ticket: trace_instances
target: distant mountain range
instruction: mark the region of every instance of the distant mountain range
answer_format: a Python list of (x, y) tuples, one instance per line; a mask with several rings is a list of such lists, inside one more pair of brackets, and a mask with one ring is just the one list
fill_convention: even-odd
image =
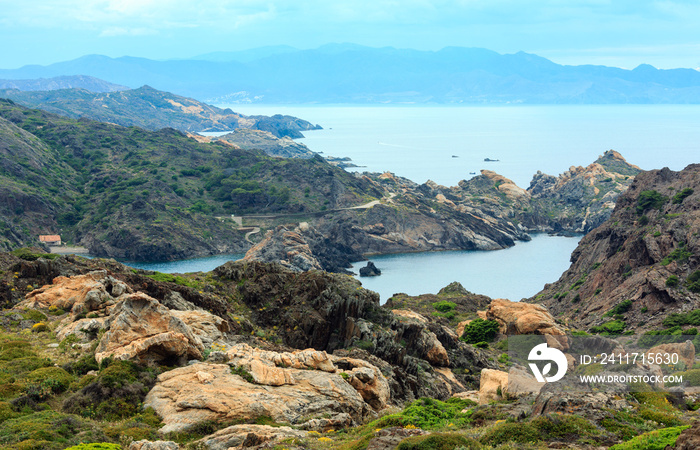
[(128, 87), (111, 83), (94, 77), (81, 75), (74, 75), (70, 76), (59, 76), (51, 78), (28, 79), (22, 80), (8, 80), (0, 79), (0, 89), (16, 89), (22, 91), (49, 91), (65, 89), (84, 89), (89, 91), (98, 93), (107, 92), (113, 92), (130, 89)]
[(700, 103), (700, 72), (692, 69), (660, 70), (644, 64), (632, 70), (593, 65), (564, 66), (529, 53), (501, 54), (486, 49), (449, 47), (436, 52), (389, 48), (372, 48), (348, 44), (333, 44), (310, 50), (296, 50), (286, 46), (264, 48), (242, 52), (208, 54), (184, 60), (158, 61), (132, 57), (111, 58), (97, 54), (46, 66), (28, 66), (12, 70), (0, 70), (0, 79), (30, 79), (72, 75), (87, 75), (134, 88), (144, 85), (219, 104), (249, 102), (282, 103), (623, 103)]

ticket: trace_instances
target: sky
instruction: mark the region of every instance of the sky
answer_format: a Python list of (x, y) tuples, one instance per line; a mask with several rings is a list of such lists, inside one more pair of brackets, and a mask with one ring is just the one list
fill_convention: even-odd
[(0, 39), (2, 43), (0, 69), (11, 69), (30, 64), (44, 65), (77, 58), (87, 54), (103, 54), (111, 57), (134, 56), (163, 60), (185, 58), (212, 52), (244, 50), (264, 46), (285, 44), (302, 49), (316, 48), (327, 43), (352, 43), (374, 47), (394, 47), (436, 51), (447, 46), (480, 47), (503, 53), (527, 52), (539, 55), (561, 64), (600, 64), (631, 69), (645, 62), (659, 68), (700, 68), (700, 2), (694, 0), (190, 0), (0, 0)]

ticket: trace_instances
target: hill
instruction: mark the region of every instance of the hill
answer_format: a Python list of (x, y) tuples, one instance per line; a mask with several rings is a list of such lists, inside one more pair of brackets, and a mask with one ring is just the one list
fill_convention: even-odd
[(355, 45), (328, 45), (312, 50), (278, 48), (227, 55), (205, 55), (201, 59), (158, 61), (132, 57), (110, 58), (96, 54), (46, 66), (28, 66), (18, 69), (0, 71), (0, 78), (23, 79), (84, 74), (135, 88), (144, 85), (220, 104), (257, 102), (274, 103), (386, 103), (398, 102), (437, 103), (700, 103), (700, 72), (690, 69), (660, 70), (646, 64), (631, 70), (602, 66), (564, 66), (529, 53), (501, 54), (486, 49), (450, 47), (437, 51), (366, 47)]
[(661, 330), (675, 327), (676, 334), (693, 334), (689, 326), (700, 325), (695, 313), (700, 304), (700, 240), (700, 212), (698, 197), (700, 190), (700, 165), (693, 164), (678, 172), (665, 169), (644, 172), (636, 176), (628, 190), (620, 196), (611, 217), (607, 221), (584, 237), (571, 257), (572, 265), (559, 280), (548, 286), (531, 300), (545, 305), (555, 314), (575, 328), (613, 334), (636, 331)]
[(164, 128), (172, 128), (185, 132), (232, 131), (241, 128), (271, 132), (275, 137), (303, 138), (301, 131), (319, 129), (319, 126), (291, 116), (276, 115), (271, 117), (265, 116), (247, 116), (236, 113), (229, 109), (221, 109), (196, 100), (157, 90), (146, 85), (138, 89), (101, 93), (97, 93), (84, 89), (63, 89), (47, 91), (21, 91), (14, 89), (0, 90), (0, 97), (10, 99), (25, 106), (40, 109), (74, 118), (86, 117), (94, 120), (113, 123), (124, 126), (136, 126), (151, 130), (158, 130)]
[(219, 220), (217, 216), (246, 213), (304, 213), (355, 205), (382, 195), (373, 184), (328, 164), (319, 157), (304, 160), (272, 158), (259, 151), (244, 150), (224, 143), (200, 143), (171, 128), (153, 132), (134, 127), (124, 127), (85, 119), (75, 120), (19, 106), (8, 100), (0, 100), (0, 185), (2, 189), (0, 217), (3, 234), (1, 248), (9, 249), (37, 242), (38, 234), (62, 234), (66, 241), (84, 244), (96, 255), (142, 260), (165, 260), (246, 250), (249, 246), (232, 221)]

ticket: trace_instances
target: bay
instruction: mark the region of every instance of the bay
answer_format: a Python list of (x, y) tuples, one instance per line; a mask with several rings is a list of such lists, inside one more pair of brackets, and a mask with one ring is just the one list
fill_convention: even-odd
[[(699, 162), (697, 157), (700, 138), (700, 105), (530, 105), (508, 106), (442, 106), (252, 105), (220, 105), (244, 114), (290, 114), (320, 125), (325, 129), (304, 132), (305, 138), (298, 140), (316, 152), (322, 152), (324, 156), (351, 157), (354, 163), (363, 167), (348, 170), (378, 172), (390, 171), (419, 183), (431, 180), (446, 186), (452, 186), (484, 169), (492, 170), (511, 179), (520, 186), (526, 189), (537, 170), (556, 176), (574, 165), (587, 166), (608, 149), (619, 151), (629, 162), (647, 170), (667, 167), (678, 171), (690, 163)], [(485, 158), (498, 159), (498, 162), (484, 162)]]
[[(430, 293), (434, 294), (453, 281), (458, 281), (469, 291), (495, 298), (505, 298), (516, 301), (533, 296), (543, 288), (544, 284), (556, 281), (569, 266), (571, 253), (576, 247), (581, 237), (570, 237), (550, 236), (546, 234), (534, 234), (531, 242), (519, 242), (514, 246), (507, 249), (494, 251), (454, 251), (383, 255), (369, 258), (383, 273), (376, 277), (358, 277), (365, 288), (378, 292), (382, 303), (396, 293), (405, 293), (411, 295)], [(353, 263), (353, 272), (358, 272), (367, 262)]]
[(203, 272), (211, 271), (215, 268), (224, 264), (229, 261), (234, 261), (242, 258), (245, 255), (241, 253), (239, 254), (224, 254), (207, 257), (195, 258), (175, 261), (155, 262), (136, 262), (125, 260), (118, 260), (122, 263), (133, 268), (156, 271), (164, 273), (180, 273)]

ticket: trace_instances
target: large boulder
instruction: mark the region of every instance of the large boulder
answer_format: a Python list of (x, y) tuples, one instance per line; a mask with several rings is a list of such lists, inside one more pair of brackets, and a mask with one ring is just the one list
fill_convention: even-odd
[(196, 442), (208, 450), (227, 450), (231, 448), (246, 448), (262, 446), (264, 444), (266, 448), (273, 445), (277, 442), (288, 439), (303, 439), (307, 437), (308, 431), (297, 430), (287, 426), (274, 427), (266, 425), (242, 424), (225, 428), (214, 433)]
[(681, 362), (683, 362), (688, 369), (692, 368), (695, 362), (695, 347), (691, 340), (687, 340), (683, 343), (673, 343), (657, 345), (649, 349), (645, 354), (666, 355), (670, 355), (677, 354)]
[(124, 360), (133, 360), (144, 364), (157, 363), (172, 365), (184, 364), (188, 359), (201, 359), (205, 347), (189, 326), (156, 300), (142, 293), (123, 296), (104, 325), (108, 329), (100, 340), (94, 357), (99, 362), (108, 357)]
[(349, 415), (353, 426), (376, 415), (354, 387), (339, 374), (317, 370), (283, 369), (290, 372), (293, 384), (275, 385), (257, 384), (246, 374), (246, 370), (240, 366), (233, 368), (226, 364), (210, 364), (198, 363), (165, 372), (159, 376), (156, 384), (146, 397), (144, 406), (153, 408), (163, 421), (162, 433), (183, 431), (205, 421), (249, 421), (266, 416), (278, 422), (301, 426), (315, 418), (332, 418), (344, 414)]
[(512, 369), (508, 372), (491, 369), (482, 369), (480, 379), (479, 400), (479, 404), (486, 404), (492, 401), (499, 400), (506, 398), (516, 398), (526, 395), (539, 393), (542, 386), (534, 377), (523, 371)]
[(126, 284), (108, 275), (105, 270), (97, 270), (84, 275), (79, 275), (70, 277), (60, 276), (53, 279), (53, 284), (46, 285), (27, 294), (24, 301), (18, 303), (17, 308), (48, 309), (52, 307), (69, 312), (74, 317), (92, 312), (108, 311), (116, 303), (116, 298), (124, 294), (133, 292)]
[(552, 339), (552, 341), (559, 341), (560, 345), (555, 345), (559, 348), (565, 349), (568, 348), (568, 341), (565, 336), (566, 334), (563, 329), (558, 326), (553, 316), (548, 312), (546, 308), (540, 305), (518, 302), (514, 302), (504, 299), (493, 299), (486, 313), (486, 318), (494, 320), (499, 323), (501, 333), (509, 335), (525, 335), (534, 334), (552, 336), (561, 336), (561, 338)]

